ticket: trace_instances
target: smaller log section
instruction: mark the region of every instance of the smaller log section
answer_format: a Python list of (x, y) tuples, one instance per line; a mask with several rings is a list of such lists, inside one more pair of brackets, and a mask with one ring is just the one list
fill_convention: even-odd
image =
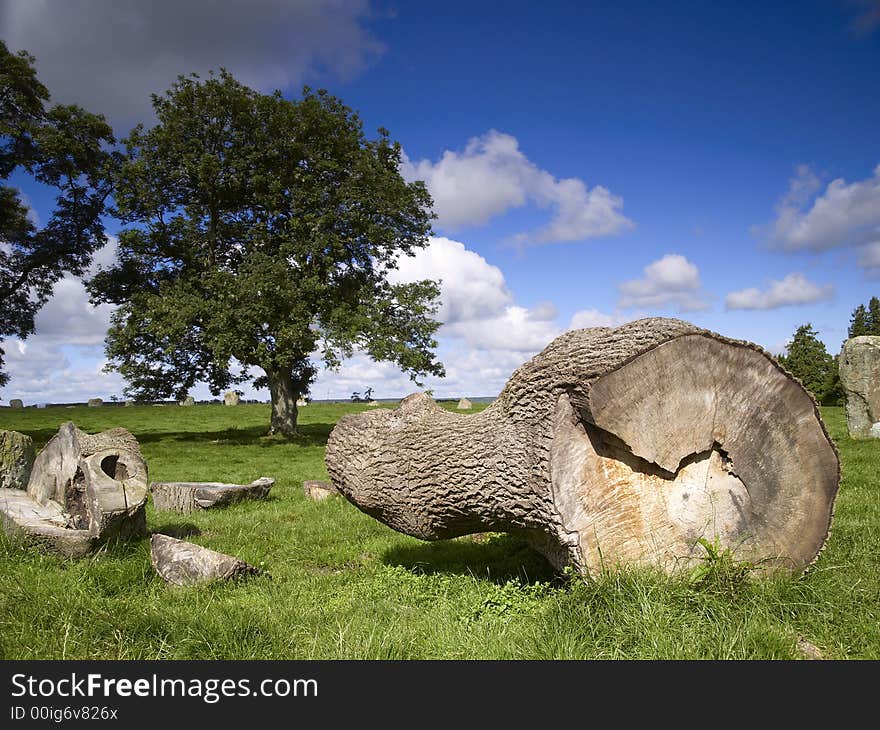
[(670, 572), (698, 564), (705, 554), (699, 539), (717, 540), (739, 560), (750, 561), (767, 570), (801, 571), (816, 559), (828, 536), (840, 476), (838, 456), (809, 393), (767, 353), (752, 343), (730, 339), (680, 320), (653, 317), (614, 328), (593, 328), (566, 332), (516, 371), (492, 406), (474, 415), (445, 412), (423, 393), (409, 396), (396, 408), (346, 416), (337, 423), (328, 440), (325, 463), (334, 485), (351, 503), (395, 529), (429, 541), (480, 532), (511, 532), (523, 535), (558, 568), (570, 564), (586, 573), (632, 564), (657, 566)]
[(154, 507), (157, 511), (170, 511), (182, 514), (187, 514), (200, 510), (224, 506), (244, 500), (266, 499), (275, 482), (275, 478), (261, 477), (249, 484), (231, 484), (215, 482), (153, 482), (150, 486)]
[(181, 586), (189, 586), (221, 580), (235, 580), (264, 573), (263, 571), (233, 556), (214, 551), (192, 543), (157, 533), (151, 536), (151, 562), (158, 574), (169, 584)]

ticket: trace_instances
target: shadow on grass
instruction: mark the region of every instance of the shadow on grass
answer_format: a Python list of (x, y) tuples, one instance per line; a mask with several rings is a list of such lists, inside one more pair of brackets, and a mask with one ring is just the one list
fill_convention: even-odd
[(558, 575), (544, 557), (530, 547), (524, 539), (513, 535), (496, 534), (483, 541), (476, 541), (470, 537), (394, 547), (384, 553), (381, 560), (387, 565), (396, 565), (418, 573), (429, 574), (446, 573), (460, 575), (470, 575), (502, 585), (513, 578), (525, 583), (546, 582), (556, 580)]
[(160, 534), (179, 539), (184, 539), (188, 537), (201, 535), (201, 529), (193, 523), (186, 522), (178, 524), (168, 523), (162, 524), (151, 530), (151, 534)]
[[(212, 431), (151, 431), (134, 434), (140, 444), (153, 443), (170, 440), (178, 442), (203, 443), (221, 443), (227, 445), (243, 445), (270, 448), (281, 445), (292, 445), (306, 447), (324, 446), (335, 423), (299, 424), (297, 434), (291, 438), (267, 435), (267, 427), (262, 425), (245, 428), (235, 428)], [(58, 432), (56, 427), (46, 429), (28, 429), (21, 431), (31, 437), (39, 450)]]

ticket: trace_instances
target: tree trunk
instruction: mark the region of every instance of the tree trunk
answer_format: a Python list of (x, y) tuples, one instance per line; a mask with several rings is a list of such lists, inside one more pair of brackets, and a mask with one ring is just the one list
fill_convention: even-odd
[(483, 531), (520, 531), (559, 568), (570, 563), (585, 573), (620, 564), (651, 564), (668, 570), (695, 565), (705, 553), (698, 539), (718, 540), (737, 557), (770, 569), (802, 570), (816, 558), (827, 537), (839, 479), (839, 460), (811, 396), (764, 351), (750, 343), (728, 339), (679, 320), (654, 318), (617, 327), (569, 331), (516, 371), (496, 401), (479, 415), (445, 412), (423, 393), (407, 397), (394, 412), (386, 409), (344, 417), (333, 430), (327, 445), (326, 464), (333, 483), (356, 506), (398, 530), (430, 541)]
[(154, 482), (150, 484), (150, 491), (156, 511), (171, 511), (184, 514), (215, 507), (224, 506), (245, 500), (265, 499), (276, 479), (268, 477), (261, 477), (249, 484), (233, 484), (213, 482)]
[(271, 422), (270, 433), (277, 433), (289, 437), (295, 435), (298, 413), (296, 402), (301, 394), (294, 381), (291, 372), (283, 370), (267, 370), (267, 375), (271, 400)]

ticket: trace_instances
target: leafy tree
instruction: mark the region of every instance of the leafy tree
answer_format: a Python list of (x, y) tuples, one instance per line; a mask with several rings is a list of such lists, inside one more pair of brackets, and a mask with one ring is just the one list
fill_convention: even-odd
[[(80, 275), (88, 268), (93, 252), (106, 242), (101, 218), (110, 189), (107, 174), (114, 155), (105, 147), (114, 143), (112, 131), (102, 116), (91, 114), (77, 106), (59, 105), (47, 108), (50, 96), (45, 86), (38, 80), (34, 66), (35, 58), (23, 51), (13, 55), (0, 40), (0, 179), (4, 184), (16, 170), (25, 170), (36, 182), (57, 190), (56, 206), (46, 225), (40, 228), (29, 218), (28, 209), (16, 188), (0, 183), (0, 341), (13, 335), (23, 339), (34, 332), (34, 316), (51, 295), (55, 284), (65, 273)], [(2, 372), (4, 351), (0, 348), (0, 386), (8, 382), (8, 374)]]
[[(391, 284), (387, 275), (400, 257), (428, 244), (431, 199), (423, 183), (405, 183), (398, 171), (402, 148), (381, 128), (377, 140), (366, 140), (359, 116), (334, 96), (305, 88), (301, 100), (285, 100), (279, 92), (265, 96), (241, 84), (225, 70), (202, 81), (197, 75), (182, 77), (163, 95), (152, 96), (158, 123), (147, 131), (139, 124), (125, 141), (127, 152), (116, 182), (116, 214), (127, 227), (120, 234), (119, 265), (96, 276), (89, 285), (93, 301), (118, 303), (105, 344), (110, 363), (129, 383), (126, 393), (139, 399), (182, 398), (197, 380), (208, 382), (213, 393), (250, 378), (250, 367), (264, 371), (253, 383), (271, 390), (271, 431), (288, 435), (295, 433), (298, 395), (306, 393), (317, 371), (311, 353), (333, 368), (359, 348), (377, 360), (393, 361), (413, 378), (445, 372), (434, 356), (438, 283), (427, 280), (411, 284)], [(233, 358), (245, 372), (232, 374)]]
[(818, 338), (817, 334), (810, 323), (798, 327), (787, 349), (787, 354), (778, 358), (779, 362), (790, 372), (801, 381), (804, 386), (821, 402), (832, 385), (836, 368), (834, 358), (827, 353), (825, 345)]

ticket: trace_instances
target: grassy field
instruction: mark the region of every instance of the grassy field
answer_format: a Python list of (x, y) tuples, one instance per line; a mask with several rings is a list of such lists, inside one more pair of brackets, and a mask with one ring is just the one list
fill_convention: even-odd
[(150, 566), (148, 540), (104, 547), (88, 560), (68, 561), (4, 539), (0, 543), (0, 655), (4, 659), (98, 658), (103, 659), (436, 659), (794, 659), (799, 636), (820, 648), (826, 659), (880, 658), (880, 444), (849, 440), (841, 408), (822, 409), (825, 421), (842, 454), (843, 476), (830, 542), (813, 569), (801, 578), (735, 580), (735, 571), (719, 570), (698, 582), (639, 570), (573, 580), (555, 577), (543, 559), (518, 540), (504, 535), (426, 543), (394, 532), (338, 497), (317, 504), (303, 497), (302, 480), (327, 478), (322, 456), (327, 436), (340, 415), (365, 409), (356, 404), (314, 404), (301, 409), (301, 437), (292, 443), (266, 437), (268, 405), (49, 409), (0, 410), (0, 427), (29, 433), (41, 447), (67, 419), (89, 432), (122, 425), (138, 436), (153, 481), (196, 480), (247, 482), (263, 474), (278, 479), (269, 500), (184, 516), (148, 511), (148, 528), (188, 539), (265, 567), (271, 575), (244, 582), (185, 589), (166, 586)]

